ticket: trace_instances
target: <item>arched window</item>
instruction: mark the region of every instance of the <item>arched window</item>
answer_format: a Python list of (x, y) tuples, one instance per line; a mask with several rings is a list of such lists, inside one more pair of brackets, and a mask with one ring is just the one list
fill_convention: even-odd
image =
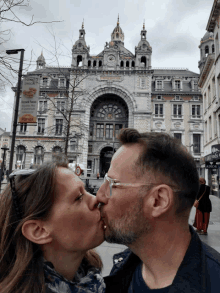
[(55, 146), (52, 151), (54, 153), (62, 153), (62, 150), (60, 146)]
[(96, 67), (96, 60), (94, 60), (93, 63), (93, 67)]
[(215, 53), (215, 47), (213, 43), (212, 48), (212, 53)]
[(99, 67), (103, 66), (102, 65), (102, 61), (100, 59), (99, 63)]
[(144, 63), (144, 67), (146, 67), (146, 58), (147, 57), (143, 56), (141, 58), (141, 63)]
[(39, 165), (41, 165), (43, 163), (44, 155), (44, 150), (42, 146), (37, 146), (36, 148), (35, 146), (34, 159), (34, 164)]
[(205, 48), (205, 55), (208, 55), (209, 53), (209, 47), (207, 45)]
[(61, 155), (62, 151), (62, 150), (60, 146), (55, 146), (52, 151), (52, 159), (58, 159), (60, 153)]
[(16, 156), (16, 168), (20, 169), (24, 169), (25, 167), (25, 156), (26, 158), (25, 147), (21, 145), (17, 147)]
[(126, 61), (126, 67), (129, 68), (129, 61)]
[(88, 63), (88, 67), (91, 67), (91, 60), (89, 60)]
[(82, 65), (82, 57), (83, 56), (79, 55), (77, 57), (77, 67), (83, 66)]
[(121, 109), (116, 105), (109, 103), (110, 104), (106, 104), (101, 107), (98, 112), (97, 115), (98, 118), (108, 118), (106, 119), (122, 118), (124, 116)]
[(132, 66), (134, 69), (135, 65), (135, 62), (133, 60), (132, 62)]
[(120, 67), (124, 67), (124, 62), (122, 61), (121, 60)]

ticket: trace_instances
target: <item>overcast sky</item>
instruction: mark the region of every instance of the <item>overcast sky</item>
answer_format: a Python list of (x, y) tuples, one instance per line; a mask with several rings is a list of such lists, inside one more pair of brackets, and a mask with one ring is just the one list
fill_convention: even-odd
[[(119, 12), (120, 24), (125, 36), (124, 43), (125, 47), (133, 53), (140, 39), (140, 32), (143, 26), (144, 19), (147, 32), (147, 38), (152, 48), (152, 67), (170, 67), (187, 68), (192, 71), (199, 73), (198, 62), (200, 57), (199, 46), (201, 38), (204, 36), (206, 27), (214, 0), (110, 0), (27, 0), (30, 6), (17, 9), (17, 15), (24, 21), (29, 22), (33, 14), (35, 21), (62, 21), (50, 24), (36, 24), (30, 27), (26, 27), (20, 24), (4, 23), (1, 29), (12, 28), (11, 39), (0, 48), (1, 50), (21, 48), (25, 48), (25, 64), (31, 59), (32, 66), (28, 71), (36, 69), (36, 59), (41, 53), (43, 47), (44, 56), (48, 65), (58, 65), (50, 53), (54, 51), (55, 46), (53, 34), (56, 36), (56, 43), (60, 57), (60, 65), (71, 66), (71, 50), (72, 46), (78, 38), (83, 19), (86, 33), (86, 42), (90, 47), (90, 54), (95, 55), (99, 53), (103, 50), (105, 43), (110, 41), (112, 32), (116, 25)], [(0, 127), (9, 131), (11, 130), (11, 122), (12, 118), (14, 94), (9, 86), (5, 93), (0, 93)]]

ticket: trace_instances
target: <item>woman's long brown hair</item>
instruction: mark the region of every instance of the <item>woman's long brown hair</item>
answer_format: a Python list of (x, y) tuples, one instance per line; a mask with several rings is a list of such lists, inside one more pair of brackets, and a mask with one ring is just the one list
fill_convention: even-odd
[[(41, 166), (32, 174), (28, 176), (16, 176), (15, 181), (16, 192), (21, 209), (22, 215), (22, 219), (18, 222), (12, 201), (12, 197), (10, 185), (9, 184), (0, 196), (0, 293), (45, 293), (44, 275), (42, 257), (42, 252), (39, 246), (30, 241), (23, 236), (21, 229), (24, 222), (31, 219), (46, 219), (48, 216), (54, 201), (55, 186), (56, 178), (56, 171), (57, 167), (67, 167), (66, 161), (58, 160), (60, 161), (47, 163)], [(102, 269), (102, 263), (100, 257), (93, 249), (86, 253), (86, 258), (90, 264), (98, 268)]]

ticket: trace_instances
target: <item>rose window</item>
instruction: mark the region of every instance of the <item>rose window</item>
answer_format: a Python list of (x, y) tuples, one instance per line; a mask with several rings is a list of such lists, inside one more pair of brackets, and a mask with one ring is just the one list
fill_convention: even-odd
[(113, 117), (118, 118), (122, 118), (124, 116), (121, 109), (116, 105), (110, 104), (106, 104), (108, 105), (103, 105), (102, 108), (100, 108), (98, 112), (97, 117), (102, 118), (107, 117), (108, 119), (112, 119)]

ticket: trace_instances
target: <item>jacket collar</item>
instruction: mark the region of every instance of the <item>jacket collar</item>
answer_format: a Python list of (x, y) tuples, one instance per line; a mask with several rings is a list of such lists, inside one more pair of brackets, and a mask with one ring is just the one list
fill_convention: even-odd
[[(201, 293), (206, 292), (206, 268), (205, 255), (202, 243), (200, 239), (194, 230), (190, 225), (189, 228), (192, 236), (190, 243), (183, 260), (178, 270), (171, 287), (169, 293), (177, 293), (186, 292)], [(142, 262), (137, 256), (130, 251), (130, 249), (127, 249), (121, 253), (116, 254), (113, 258), (114, 262), (114, 265), (110, 274), (110, 276), (119, 275), (123, 275), (123, 272), (128, 271), (132, 271), (132, 275), (138, 263)]]

